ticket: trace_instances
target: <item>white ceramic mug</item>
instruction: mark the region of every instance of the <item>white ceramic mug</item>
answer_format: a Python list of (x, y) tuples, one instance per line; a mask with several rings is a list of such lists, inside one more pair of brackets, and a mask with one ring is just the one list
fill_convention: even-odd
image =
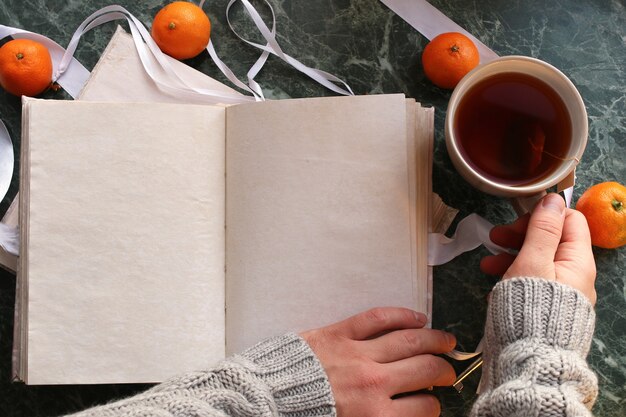
[[(522, 56), (508, 56), (499, 58), (477, 67), (465, 76), (456, 87), (450, 99), (446, 116), (445, 127), (446, 146), (450, 157), (457, 171), (474, 187), (489, 194), (517, 199), (517, 203), (524, 200), (536, 200), (548, 189), (560, 183), (572, 173), (581, 157), (586, 146), (588, 133), (587, 114), (582, 98), (573, 84), (563, 73), (553, 66), (541, 60)], [(562, 100), (571, 121), (571, 139), (568, 149), (556, 168), (546, 176), (522, 185), (513, 185), (506, 181), (499, 181), (491, 176), (484, 175), (469, 162), (466, 156), (461, 150), (456, 124), (457, 110), (471, 88), (483, 80), (500, 73), (523, 73), (538, 79), (551, 87)]]

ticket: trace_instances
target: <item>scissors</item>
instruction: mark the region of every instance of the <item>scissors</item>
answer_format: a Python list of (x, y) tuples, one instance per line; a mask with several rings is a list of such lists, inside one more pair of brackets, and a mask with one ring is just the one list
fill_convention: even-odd
[(481, 367), (484, 361), (481, 354), (472, 364), (460, 374), (459, 374), (457, 378), (453, 384), (453, 386), (459, 394), (463, 389), (463, 385), (462, 381), (468, 377), (472, 373)]

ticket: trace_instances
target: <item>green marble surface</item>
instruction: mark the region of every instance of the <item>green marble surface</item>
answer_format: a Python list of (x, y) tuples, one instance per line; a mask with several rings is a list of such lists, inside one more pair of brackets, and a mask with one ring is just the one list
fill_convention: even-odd
[[(626, 13), (624, 0), (561, 0), (557, 2), (538, 0), (487, 0), (476, 2), (457, 0), (431, 0), (433, 4), (501, 55), (521, 54), (540, 58), (560, 68), (578, 87), (587, 106), (590, 126), (589, 143), (579, 168), (575, 197), (592, 184), (608, 180), (626, 181), (626, 130), (624, 120), (626, 105)], [(443, 136), (443, 121), (450, 92), (435, 88), (425, 78), (418, 58), (427, 40), (377, 0), (270, 0), (277, 15), (278, 38), (285, 52), (307, 64), (333, 73), (347, 81), (356, 94), (403, 93), (436, 108), (436, 141), (434, 161), (434, 189), (450, 205), (461, 209), (460, 218), (475, 211), (495, 223), (511, 221), (515, 215), (506, 200), (481, 194), (459, 178), (446, 153)], [(594, 409), (596, 417), (625, 416), (626, 410), (626, 247), (618, 250), (595, 250), (598, 272), (597, 327), (589, 359), (599, 378), (600, 394)], [(146, 388), (138, 385), (31, 387), (9, 382), (15, 278), (8, 273), (0, 272), (0, 416), (52, 416), (83, 409), (93, 404), (125, 396)], [(480, 338), (486, 296), (496, 278), (482, 276), (477, 263), (486, 252), (482, 248), (435, 269), (434, 326), (454, 332), (463, 348), (472, 349)], [(4, 0), (0, 4), (0, 23), (44, 34), (66, 46), (73, 31), (88, 14), (111, 2), (104, 0)], [(308, 97), (333, 94), (272, 56), (258, 78), (268, 98)], [(258, 55), (257, 51), (237, 40), (224, 23), (227, 0), (209, 0), (205, 7), (213, 22), (212, 38), (219, 55), (241, 78)], [(115, 30), (115, 23), (109, 23), (87, 34), (80, 43), (76, 57), (90, 70)], [(444, 416), (465, 416), (473, 400), (478, 375), (470, 378), (461, 396), (450, 389), (439, 390)], [(19, 100), (0, 90), (0, 116), (7, 125), (15, 141), (15, 152), (19, 152), (20, 116)], [(161, 0), (119, 1), (149, 27), (152, 17), (165, 2)], [(188, 63), (219, 80), (226, 81), (204, 53)], [(233, 15), (238, 31), (249, 39), (260, 41), (260, 36), (242, 16), (237, 6)], [(4, 212), (17, 190), (18, 179), (14, 178), (9, 194), (0, 205), (0, 212)], [(68, 98), (63, 92), (44, 94), (49, 98)], [(268, 16), (267, 6), (254, 1), (263, 15)]]

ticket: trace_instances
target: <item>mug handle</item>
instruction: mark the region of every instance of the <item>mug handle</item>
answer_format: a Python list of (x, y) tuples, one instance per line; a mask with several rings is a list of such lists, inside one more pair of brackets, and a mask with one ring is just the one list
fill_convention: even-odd
[(509, 201), (517, 215), (521, 217), (523, 215), (531, 211), (540, 199), (541, 200), (547, 193), (545, 190), (533, 195), (513, 198)]

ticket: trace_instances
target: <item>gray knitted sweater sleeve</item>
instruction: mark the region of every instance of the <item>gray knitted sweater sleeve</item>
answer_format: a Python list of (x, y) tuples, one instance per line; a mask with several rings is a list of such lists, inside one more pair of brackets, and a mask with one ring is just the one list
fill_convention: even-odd
[[(508, 417), (513, 415), (574, 417), (591, 415), (589, 411), (597, 394), (597, 379), (585, 362), (590, 345), (595, 319), (594, 310), (585, 296), (572, 288), (542, 279), (516, 278), (499, 283), (492, 293), (486, 325), (485, 365), (483, 370), (484, 388), (472, 411), (471, 417)], [(252, 417), (275, 416), (295, 417), (336, 416), (331, 388), (321, 364), (305, 341), (294, 333), (264, 341), (242, 353), (222, 362), (209, 370), (190, 373), (171, 379), (137, 396), (77, 413), (73, 417), (127, 417), (248, 416)]]
[(586, 297), (574, 288), (542, 279), (525, 277), (504, 280), (497, 284), (492, 292), (487, 315), (486, 325), (482, 391), (471, 412), (471, 417), (518, 416), (557, 416), (562, 417), (591, 416), (591, 409), (597, 395), (597, 379), (586, 362), (595, 325), (595, 314), (592, 306)]
[(103, 406), (92, 408), (71, 417), (177, 417), (200, 416), (207, 417), (244, 416), (257, 417), (272, 416), (307, 417), (336, 415), (331, 388), (321, 364), (305, 341), (295, 334), (286, 335), (266, 340), (249, 349), (222, 362), (209, 370), (186, 374), (162, 383), (139, 395)]

